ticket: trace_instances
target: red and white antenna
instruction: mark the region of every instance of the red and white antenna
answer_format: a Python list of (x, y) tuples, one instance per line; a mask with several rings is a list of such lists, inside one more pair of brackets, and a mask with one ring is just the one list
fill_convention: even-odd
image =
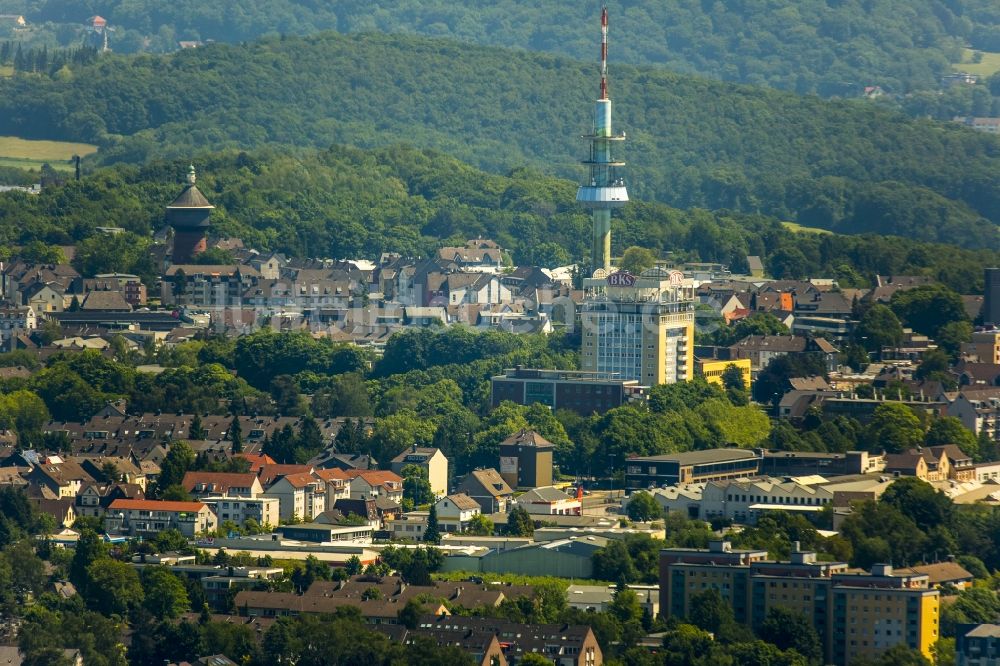
[(607, 42), (608, 30), (608, 13), (607, 8), (605, 5), (602, 10), (601, 24), (602, 28), (601, 57), (601, 95), (600, 99), (608, 99), (607, 70), (607, 62), (608, 46)]

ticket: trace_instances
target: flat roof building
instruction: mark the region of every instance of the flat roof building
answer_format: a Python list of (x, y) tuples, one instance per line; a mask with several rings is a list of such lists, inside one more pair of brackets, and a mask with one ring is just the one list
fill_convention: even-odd
[(734, 449), (713, 449), (655, 456), (629, 458), (626, 462), (626, 487), (630, 489), (643, 489), (681, 483), (693, 483), (750, 477), (759, 474), (761, 462), (761, 455), (757, 450)]
[(533, 369), (527, 369), (519, 366), (491, 379), (491, 404), (495, 409), (505, 400), (521, 405), (543, 404), (553, 409), (568, 409), (584, 416), (589, 416), (594, 413), (602, 413), (625, 404), (628, 400), (630, 389), (637, 390), (639, 385), (637, 380), (623, 379), (615, 373)]

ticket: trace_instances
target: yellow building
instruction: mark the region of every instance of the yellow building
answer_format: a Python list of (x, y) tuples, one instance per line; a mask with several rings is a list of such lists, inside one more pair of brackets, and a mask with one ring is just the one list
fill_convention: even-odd
[(982, 331), (973, 333), (971, 342), (964, 344), (962, 351), (966, 354), (978, 357), (979, 362), (985, 363), (1000, 364), (1000, 331)]
[(730, 365), (736, 366), (741, 372), (743, 379), (744, 386), (748, 391), (751, 386), (751, 362), (749, 358), (728, 360), (710, 359), (705, 359), (695, 358), (695, 365), (697, 374), (705, 378), (708, 383), (723, 386), (723, 381), (722, 376)]
[(582, 333), (582, 371), (616, 373), (620, 379), (635, 380), (644, 386), (692, 380), (694, 373), (694, 302), (693, 283), (677, 271), (666, 272), (655, 269), (638, 277), (622, 270), (603, 278), (589, 278), (583, 281), (586, 294), (581, 313)]
[(831, 619), (833, 624), (832, 659), (835, 664), (851, 664), (856, 658), (876, 656), (900, 643), (920, 651), (928, 660), (932, 658), (931, 647), (939, 638), (939, 592), (930, 588), (928, 575), (909, 572), (895, 572), (891, 565), (874, 565), (870, 574), (839, 574), (834, 576), (831, 597)]
[(849, 572), (847, 563), (819, 562), (814, 552), (802, 552), (796, 546), (789, 562), (768, 561), (766, 551), (733, 551), (728, 542), (713, 542), (708, 550), (686, 549), (663, 549), (660, 558), (660, 610), (666, 616), (686, 617), (690, 609), (691, 598), (709, 589), (716, 589), (733, 607), (735, 619), (755, 628), (759, 627), (773, 608), (783, 608), (799, 613), (812, 621), (822, 641), (825, 663), (847, 666), (859, 657), (875, 657), (897, 644), (903, 644), (931, 658), (931, 646), (939, 639), (939, 591), (930, 589), (928, 576), (910, 570), (895, 572), (890, 565), (874, 565), (871, 572)]

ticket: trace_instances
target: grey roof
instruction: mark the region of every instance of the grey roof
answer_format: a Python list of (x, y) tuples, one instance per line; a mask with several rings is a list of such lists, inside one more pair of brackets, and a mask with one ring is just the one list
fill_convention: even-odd
[(553, 444), (533, 430), (522, 429), (501, 442), (501, 446), (516, 444), (524, 446), (532, 446), (536, 448), (554, 448)]
[(85, 297), (83, 301), (80, 305), (81, 309), (87, 311), (123, 311), (128, 312), (132, 310), (131, 305), (120, 291), (91, 291)]
[(480, 504), (464, 493), (456, 493), (458, 494), (447, 495), (446, 499), (452, 502), (459, 510), (475, 510), (480, 508)]
[(481, 487), (481, 489), (496, 497), (513, 495), (513, 491), (507, 483), (499, 474), (496, 470), (492, 468), (484, 469), (474, 470), (467, 475), (460, 486), (460, 488), (464, 488), (472, 483), (477, 482)]
[(996, 638), (1000, 637), (1000, 625), (994, 624), (980, 624), (973, 627), (964, 635), (965, 637), (980, 638)]
[(751, 450), (729, 448), (727, 449), (712, 449), (654, 456), (632, 458), (631, 460), (654, 461), (676, 461), (683, 465), (693, 465), (720, 462), (731, 460), (743, 460), (757, 457), (756, 453)]
[(191, 184), (186, 187), (167, 208), (215, 208), (202, 194), (195, 185)]
[(517, 502), (552, 502), (568, 500), (573, 498), (562, 491), (552, 486), (545, 486), (532, 489), (517, 498)]

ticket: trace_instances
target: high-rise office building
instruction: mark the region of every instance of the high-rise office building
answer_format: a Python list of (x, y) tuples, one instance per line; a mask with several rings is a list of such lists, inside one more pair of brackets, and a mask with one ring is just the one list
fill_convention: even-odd
[(582, 354), (581, 367), (582, 371), (615, 373), (623, 379), (637, 381), (644, 386), (692, 380), (694, 372), (694, 304), (693, 283), (676, 270), (669, 272), (653, 269), (638, 277), (622, 270), (605, 277), (584, 279), (585, 298), (582, 308)]

